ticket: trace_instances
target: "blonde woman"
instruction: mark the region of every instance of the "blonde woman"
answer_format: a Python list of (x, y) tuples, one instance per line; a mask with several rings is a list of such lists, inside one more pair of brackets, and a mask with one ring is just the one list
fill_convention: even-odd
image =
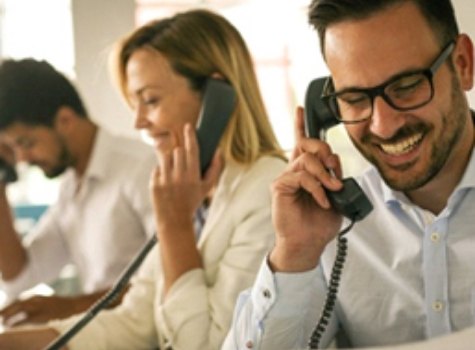
[[(219, 349), (230, 325), (235, 299), (240, 291), (251, 286), (261, 261), (274, 241), (270, 213), (270, 183), (283, 170), (285, 163), (267, 116), (258, 87), (250, 55), (238, 31), (224, 18), (204, 10), (193, 10), (165, 19), (152, 22), (136, 30), (120, 43), (115, 67), (119, 87), (135, 114), (135, 127), (144, 131), (153, 142), (159, 163), (151, 178), (151, 196), (154, 205), (158, 245), (146, 259), (122, 305), (113, 310), (104, 311), (69, 342), (68, 349), (161, 349), (188, 350)], [(234, 111), (219, 145), (219, 150), (202, 178), (199, 167), (199, 153), (194, 129), (200, 109), (204, 84), (209, 77), (225, 80), (234, 88), (237, 97)], [(42, 348), (76, 322), (77, 318), (49, 323), (48, 328), (4, 334), (0, 337), (0, 346), (25, 349)]]

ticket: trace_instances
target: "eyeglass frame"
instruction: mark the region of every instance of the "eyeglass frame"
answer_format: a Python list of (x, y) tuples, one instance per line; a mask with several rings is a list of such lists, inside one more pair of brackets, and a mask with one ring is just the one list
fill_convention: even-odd
[[(322, 100), (326, 103), (335, 116), (341, 123), (348, 124), (357, 124), (371, 119), (374, 111), (374, 99), (380, 95), (387, 104), (396, 110), (401, 111), (406, 111), (419, 108), (431, 102), (434, 96), (433, 76), (442, 65), (450, 56), (455, 48), (457, 40), (453, 39), (446, 44), (439, 54), (428, 68), (420, 69), (402, 73), (395, 76), (383, 83), (371, 88), (350, 88), (339, 91), (330, 92), (328, 91), (334, 90), (333, 80), (330, 76), (326, 83), (321, 96)], [(431, 91), (430, 97), (425, 101), (414, 106), (408, 107), (400, 107), (396, 106), (389, 96), (386, 94), (385, 89), (396, 81), (407, 76), (414, 75), (417, 74), (421, 74), (425, 76), (429, 83)], [(347, 120), (341, 119), (337, 100), (338, 96), (344, 93), (350, 93), (348, 92), (363, 93), (369, 98), (371, 108), (371, 112), (368, 117), (356, 120)], [(332, 97), (334, 102), (331, 101)]]

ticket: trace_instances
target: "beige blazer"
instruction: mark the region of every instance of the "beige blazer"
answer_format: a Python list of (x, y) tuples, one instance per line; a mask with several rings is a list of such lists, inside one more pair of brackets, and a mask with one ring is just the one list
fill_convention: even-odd
[[(228, 164), (221, 177), (208, 214), (198, 245), (203, 261), (204, 268), (190, 271), (177, 280), (168, 293), (166, 300), (162, 300), (162, 280), (158, 248), (154, 249), (148, 256), (133, 283), (122, 304), (114, 310), (103, 311), (70, 342), (69, 349), (121, 350), (152, 349), (158, 347), (162, 350), (172, 347), (176, 350), (206, 350), (219, 349), (230, 326), (235, 302), (239, 292), (251, 286), (263, 258), (270, 249), (274, 238), (271, 220), (270, 184), (283, 170), (285, 164), (281, 159), (270, 157), (264, 157), (248, 168), (234, 164)], [(50, 322), (51, 326), (63, 333), (77, 318), (73, 318), (63, 321)]]

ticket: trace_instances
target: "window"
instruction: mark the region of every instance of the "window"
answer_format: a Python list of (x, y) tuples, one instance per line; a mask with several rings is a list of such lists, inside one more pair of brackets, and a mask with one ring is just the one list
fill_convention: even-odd
[(0, 0), (0, 33), (1, 37), (0, 44), (0, 57), (20, 58), (29, 57), (47, 60), (59, 70), (73, 78), (74, 55), (73, 30), (71, 12), (71, 0), (50, 0), (46, 1), (28, 0)]
[[(71, 0), (50, 0), (46, 1), (28, 0), (0, 0), (0, 57), (17, 59), (32, 57), (39, 60), (43, 59), (48, 61), (57, 69), (72, 79), (74, 75), (74, 47), (71, 8)], [(33, 167), (28, 167), (22, 165), (18, 166), (20, 179), (17, 183), (7, 186), (9, 201), (14, 205), (20, 205), (22, 210), (32, 209), (36, 210), (44, 205), (51, 204), (56, 200), (59, 188), (58, 179), (50, 180), (46, 179), (40, 169)], [(15, 224), (18, 232), (25, 233), (34, 225), (34, 219), (22, 218), (17, 217)], [(41, 294), (48, 295), (52, 293), (52, 289), (43, 283), (26, 292), (26, 294)], [(6, 297), (0, 289), (0, 306), (4, 303)]]
[[(71, 11), (71, 0), (50, 0), (46, 1), (28, 0), (0, 0), (0, 57), (5, 58), (23, 59), (21, 58), (32, 57), (39, 60), (43, 59), (48, 61), (57, 69), (65, 74), (70, 78), (74, 78), (74, 52), (73, 31)], [(20, 181), (8, 187), (8, 195), (13, 204), (50, 204), (56, 200), (58, 188), (57, 180), (46, 180), (39, 169), (32, 167), (19, 166)]]

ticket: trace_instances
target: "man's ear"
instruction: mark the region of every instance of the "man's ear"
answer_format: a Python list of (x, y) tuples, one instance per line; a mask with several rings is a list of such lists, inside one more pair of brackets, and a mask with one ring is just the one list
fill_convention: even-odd
[(74, 110), (67, 106), (63, 106), (58, 109), (54, 122), (54, 129), (58, 132), (66, 135), (72, 132), (75, 128), (75, 124), (78, 117), (77, 116)]
[(474, 49), (473, 44), (469, 36), (465, 34), (460, 34), (457, 40), (457, 44), (456, 48), (454, 52), (454, 62), (455, 68), (459, 76), (460, 81), (462, 88), (466, 91), (470, 90), (473, 86), (474, 80)]

